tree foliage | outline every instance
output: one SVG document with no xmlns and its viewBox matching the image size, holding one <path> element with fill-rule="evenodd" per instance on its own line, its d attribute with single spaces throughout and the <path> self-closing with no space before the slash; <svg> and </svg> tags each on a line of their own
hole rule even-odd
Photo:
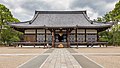
<svg viewBox="0 0 120 68">
<path fill-rule="evenodd" d="M 9 23 L 12 22 L 19 22 L 19 20 L 15 18 L 14 18 L 12 14 L 8 8 L 1 4 L 0 5 L 0 41 L 4 44 L 9 44 L 11 42 L 15 41 L 19 41 L 20 39 L 19 40 L 19 35 L 20 33 L 11 28 L 9 28 L 11 27 L 6 24 L 8 21 Z"/>
<path fill-rule="evenodd" d="M 111 29 L 110 31 L 104 31 L 99 33 L 100 37 L 100 41 L 107 41 L 112 45 L 120 45 L 120 25 L 116 23 Z M 120 0 L 119 2 L 115 4 L 115 8 L 109 12 L 108 12 L 102 17 L 98 17 L 96 21 L 101 22 L 110 22 L 111 21 L 116 22 L 120 22 Z"/>
<path fill-rule="evenodd" d="M 99 33 L 100 39 L 98 40 L 103 41 L 108 41 L 110 45 L 118 45 L 116 46 L 120 45 L 120 30 L 119 32 L 120 28 L 120 25 L 116 25 L 112 27 L 110 31 L 103 31 Z"/>
<path fill-rule="evenodd" d="M 116 21 L 120 21 L 120 0 L 119 2 L 115 4 L 115 8 L 109 12 L 107 12 L 103 17 L 99 17 L 95 20 L 97 21 L 101 21 L 100 22 L 102 21 L 103 22 Z"/>
</svg>

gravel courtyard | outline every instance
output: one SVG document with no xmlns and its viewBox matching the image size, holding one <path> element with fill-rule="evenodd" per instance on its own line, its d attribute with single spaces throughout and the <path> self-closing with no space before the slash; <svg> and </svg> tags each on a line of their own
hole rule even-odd
<svg viewBox="0 0 120 68">
<path fill-rule="evenodd" d="M 120 47 L 110 47 L 106 48 L 83 48 L 75 49 L 75 52 L 76 50 L 79 54 L 83 53 L 82 54 L 86 55 L 86 56 L 94 61 L 99 64 L 106 68 L 119 68 L 120 66 Z"/>
<path fill-rule="evenodd" d="M 36 56 L 46 51 L 47 50 L 49 49 L 37 48 L 21 48 L 7 47 L 0 47 L 0 68 L 15 68 L 20 65 L 31 59 Z"/>
<path fill-rule="evenodd" d="M 15 68 L 26 62 L 27 62 L 31 59 L 43 53 L 48 50 L 50 49 L 48 48 L 49 49 L 45 48 L 47 49 L 39 48 L 28 48 L 22 47 L 24 48 L 16 47 L 18 48 L 10 47 L 0 47 L 0 68 Z M 75 49 L 77 48 L 72 48 L 73 50 L 77 52 L 78 53 L 71 53 L 71 55 L 84 55 L 86 56 L 93 61 L 98 64 L 106 68 L 119 68 L 120 66 L 120 47 L 106 47 L 108 48 L 103 47 L 101 48 L 81 48 Z M 56 49 L 58 48 L 54 48 L 52 49 Z M 62 49 L 61 47 L 60 49 Z"/>
</svg>

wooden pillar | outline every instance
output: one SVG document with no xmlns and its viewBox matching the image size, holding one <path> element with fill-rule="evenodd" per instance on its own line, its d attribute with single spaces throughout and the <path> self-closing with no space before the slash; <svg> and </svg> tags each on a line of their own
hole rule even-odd
<svg viewBox="0 0 120 68">
<path fill-rule="evenodd" d="M 70 42 L 69 37 L 70 32 L 71 31 L 67 30 L 67 45 L 68 49 L 70 46 Z"/>
<path fill-rule="evenodd" d="M 47 45 L 46 42 L 46 28 L 45 31 L 44 38 L 45 36 L 44 45 L 44 49 L 46 45 Z"/>
<path fill-rule="evenodd" d="M 46 28 L 45 30 L 45 43 L 46 41 Z"/>
<path fill-rule="evenodd" d="M 75 34 L 75 42 L 77 42 L 77 29 L 76 27 Z"/>
<path fill-rule="evenodd" d="M 25 29 L 23 33 L 23 38 L 22 42 L 26 42 L 25 39 Z"/>
<path fill-rule="evenodd" d="M 37 42 L 37 29 L 35 29 L 35 41 L 33 42 Z M 37 44 L 34 44 L 34 48 L 36 45 Z"/>
<path fill-rule="evenodd" d="M 23 33 L 23 38 L 22 42 L 26 42 L 25 37 L 25 29 Z M 19 45 L 18 44 L 18 46 L 19 46 Z M 22 48 L 22 45 L 21 46 Z"/>
<path fill-rule="evenodd" d="M 97 32 L 97 43 L 99 40 L 98 29 Z"/>
<path fill-rule="evenodd" d="M 54 36 L 54 30 L 52 30 L 52 47 L 56 47 L 54 45 L 54 40 L 55 36 L 54 38 L 55 34 Z"/>
<path fill-rule="evenodd" d="M 85 43 L 86 41 L 86 28 L 85 30 Z"/>
<path fill-rule="evenodd" d="M 36 41 L 37 43 L 37 29 L 35 29 L 35 31 Z"/>
<path fill-rule="evenodd" d="M 20 41 L 18 42 L 24 42 L 24 33 L 25 35 L 24 31 L 25 32 L 24 28 L 22 31 L 23 35 L 20 37 Z"/>
<path fill-rule="evenodd" d="M 76 27 L 75 34 L 75 41 L 77 44 L 77 49 L 78 47 L 77 36 L 77 29 Z"/>
</svg>

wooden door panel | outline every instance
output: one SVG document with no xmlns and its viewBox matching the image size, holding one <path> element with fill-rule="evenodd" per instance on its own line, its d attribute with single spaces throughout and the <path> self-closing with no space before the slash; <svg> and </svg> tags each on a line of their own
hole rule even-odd
<svg viewBox="0 0 120 68">
<path fill-rule="evenodd" d="M 25 35 L 24 37 L 24 41 L 27 42 L 35 42 L 36 40 L 36 36 L 34 35 Z"/>
</svg>

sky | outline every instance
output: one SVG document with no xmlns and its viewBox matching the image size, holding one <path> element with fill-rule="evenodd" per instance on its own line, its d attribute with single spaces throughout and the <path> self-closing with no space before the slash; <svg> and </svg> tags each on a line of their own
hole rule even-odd
<svg viewBox="0 0 120 68">
<path fill-rule="evenodd" d="M 75 12 L 75 10 L 79 11 L 82 10 L 86 10 L 88 15 L 89 16 L 91 20 L 98 18 L 96 17 L 100 17 L 102 16 L 107 12 L 112 11 L 110 10 L 114 9 L 115 5 L 118 1 L 119 0 L 0 0 L 0 4 L 2 4 L 6 6 L 8 8 L 9 8 L 15 18 L 19 19 L 21 21 L 27 21 L 32 19 L 34 15 L 36 9 L 37 10 L 39 11 L 44 10 L 56 10 L 60 11 L 63 10 L 65 11 L 70 10 L 74 10 Z"/>
</svg>

